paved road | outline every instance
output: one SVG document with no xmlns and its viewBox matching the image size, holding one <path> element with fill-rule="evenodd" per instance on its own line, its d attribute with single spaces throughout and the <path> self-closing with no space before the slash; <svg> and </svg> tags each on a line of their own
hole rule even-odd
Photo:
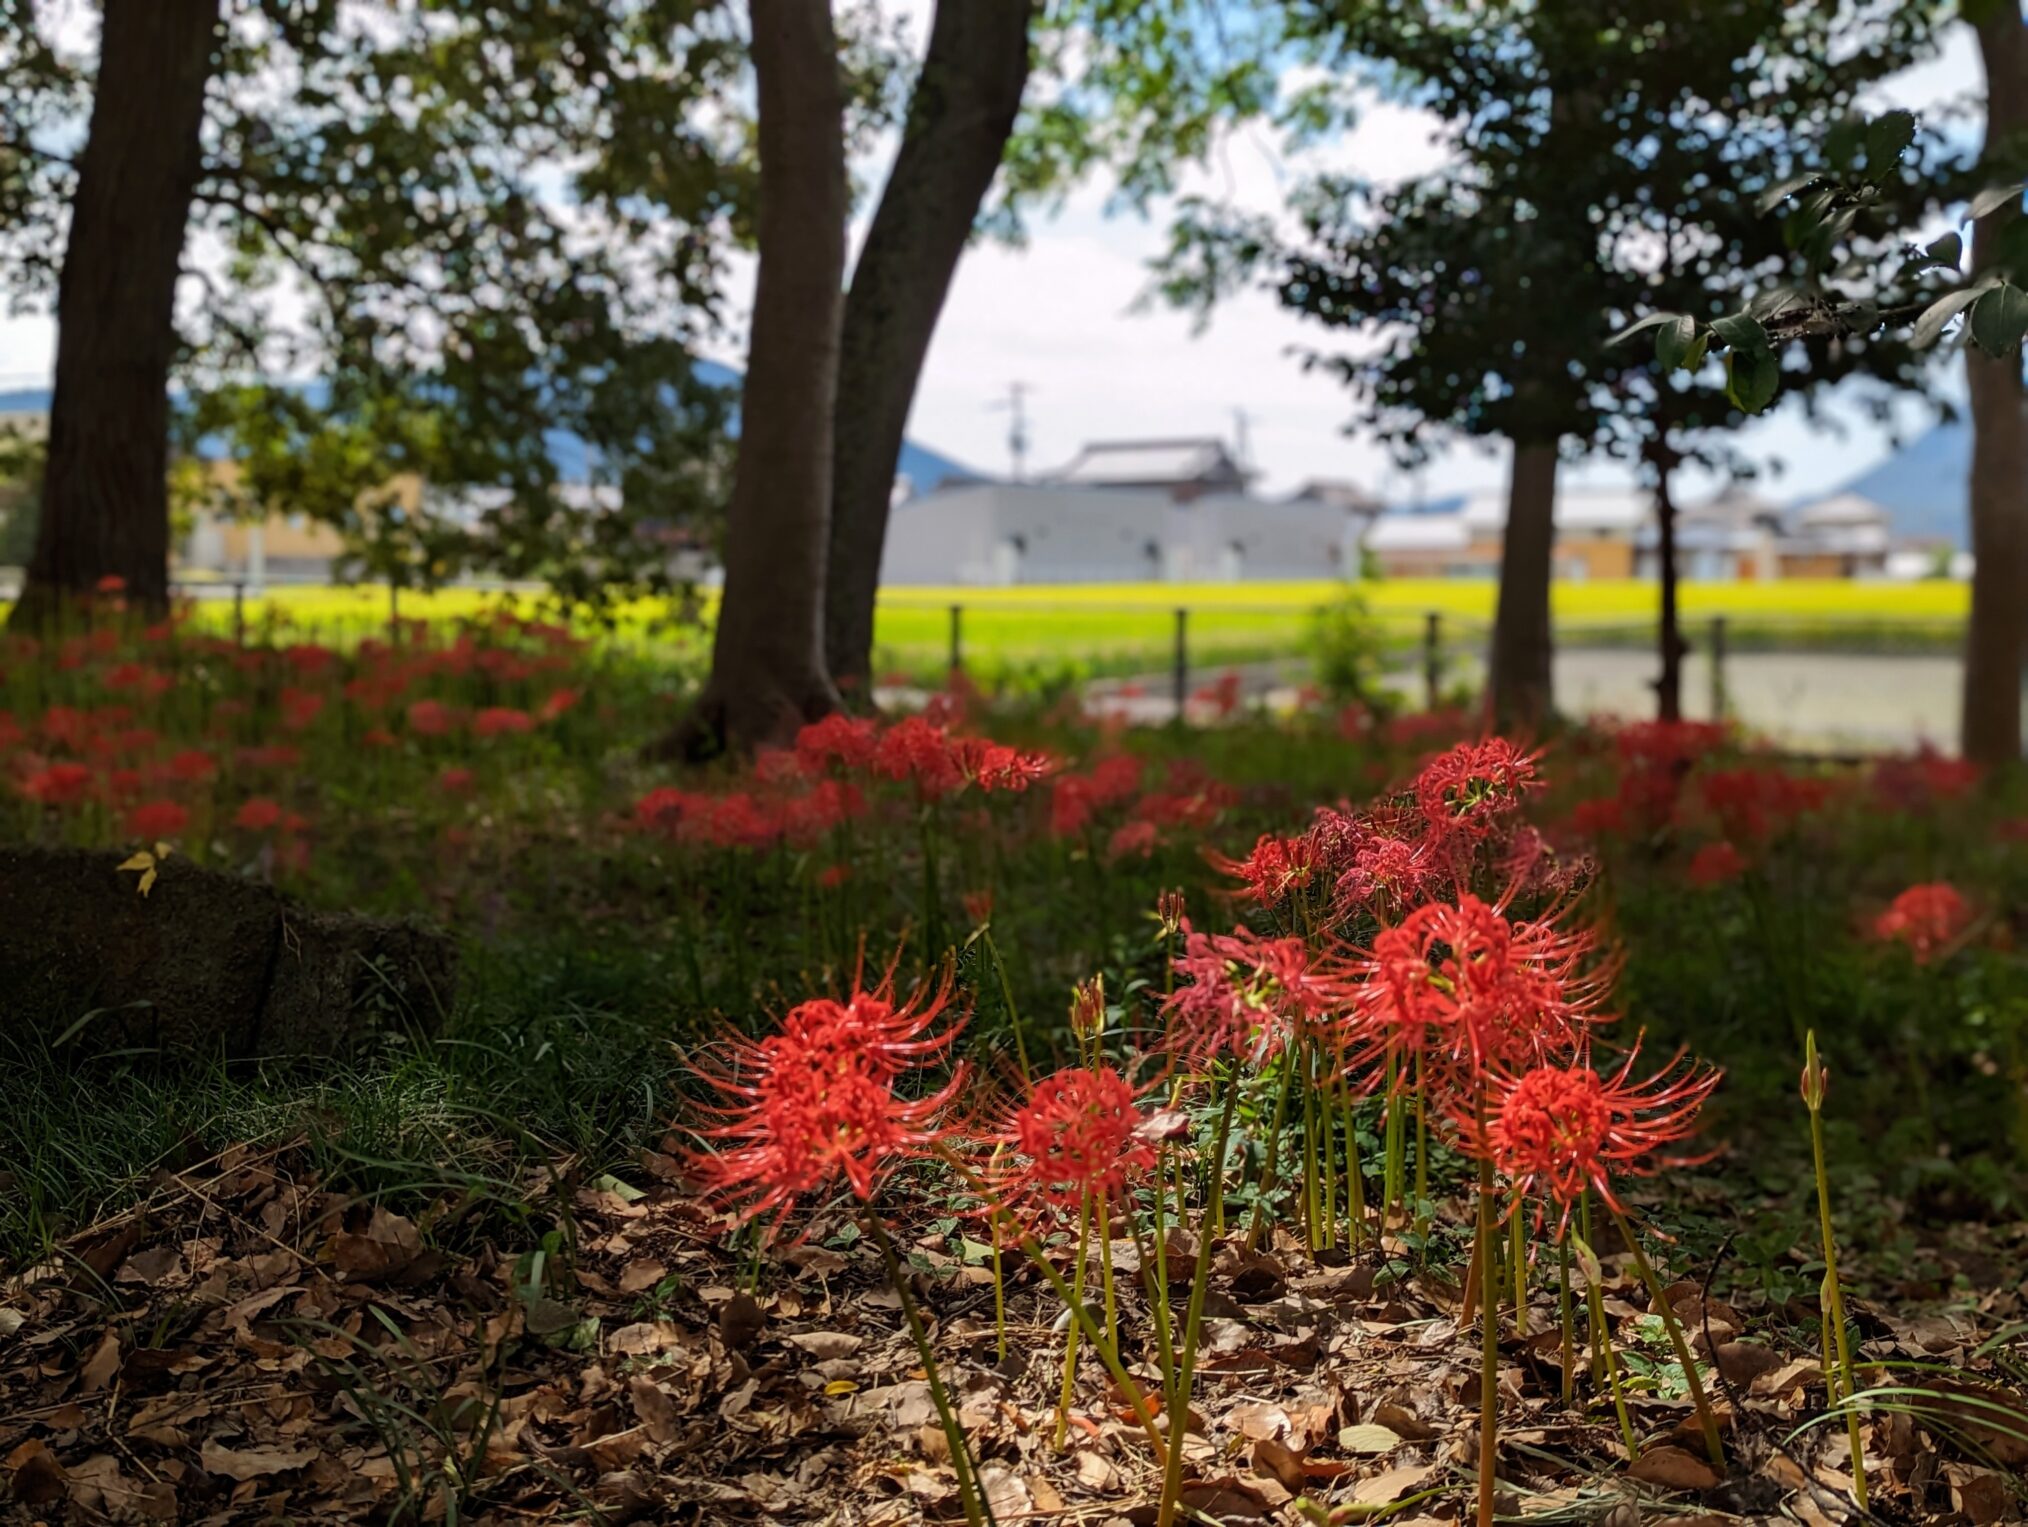
<svg viewBox="0 0 2028 1527">
<path fill-rule="evenodd" d="M 1962 663 L 1950 656 L 1748 652 L 1730 654 L 1725 665 L 1729 713 L 1751 731 L 1792 748 L 1876 751 L 1907 751 L 1925 740 L 1949 749 L 1957 736 Z M 1558 704 L 1567 712 L 1638 717 L 1652 715 L 1655 658 L 1644 651 L 1564 650 L 1555 661 Z M 1175 712 L 1167 676 L 1151 676 L 1138 682 L 1096 683 L 1090 688 L 1093 707 L 1144 723 L 1166 722 Z M 1238 670 L 1247 695 L 1292 704 L 1301 664 L 1253 664 Z M 1711 716 L 1710 666 L 1705 656 L 1692 654 L 1685 669 L 1685 709 L 1693 719 Z M 1420 676 L 1406 671 L 1390 681 L 1420 703 Z M 1457 665 L 1453 676 L 1476 684 L 1484 677 L 1477 662 Z M 1210 683 L 1223 669 L 1193 675 L 1193 687 Z M 1193 711 L 1209 716 L 1209 704 L 1193 701 Z"/>
</svg>

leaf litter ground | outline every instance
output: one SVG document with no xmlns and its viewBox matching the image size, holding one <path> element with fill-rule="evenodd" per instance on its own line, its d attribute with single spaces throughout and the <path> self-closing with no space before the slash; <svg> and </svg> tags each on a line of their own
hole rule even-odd
<svg viewBox="0 0 2028 1527">
<path fill-rule="evenodd" d="M 144 1204 L 72 1238 L 0 1286 L 0 1506 L 7 1522 L 790 1522 L 872 1527 L 959 1519 L 956 1481 L 919 1362 L 876 1254 L 838 1215 L 754 1268 L 693 1205 L 674 1157 L 645 1152 L 635 1184 L 531 1177 L 522 1225 L 567 1225 L 514 1246 L 468 1231 L 475 1206 L 451 1196 L 412 1218 L 321 1187 L 294 1148 L 235 1149 L 159 1182 Z M 1256 1253 L 1237 1235 L 1217 1248 L 1187 1449 L 1191 1520 L 1225 1523 L 1453 1522 L 1470 1516 L 1479 1384 L 1475 1340 L 1457 1330 L 1460 1288 L 1392 1242 L 1388 1257 L 1308 1256 L 1285 1238 Z M 1502 1516 L 1548 1523 L 1859 1522 L 1844 1427 L 1806 1424 L 1824 1404 L 1814 1312 L 1678 1281 L 1667 1292 L 1707 1361 L 1714 1352 L 1731 1472 L 1714 1470 L 1628 1259 L 1603 1248 L 1604 1306 L 1637 1385 L 1630 1401 L 1642 1454 L 1631 1462 L 1579 1343 L 1579 1409 L 1563 1406 L 1555 1286 L 1540 1270 L 1526 1338 L 1505 1330 L 1500 1368 Z M 1064 1322 L 1047 1285 L 1009 1259 L 1007 1359 L 998 1356 L 991 1272 L 942 1224 L 898 1226 L 998 1522 L 1151 1523 L 1159 1473 L 1145 1432 L 1094 1358 L 1083 1368 L 1063 1447 L 1053 1437 Z M 2015 1422 L 2028 1321 L 2028 1227 L 1992 1230 L 1966 1258 L 1989 1289 L 1913 1314 L 1858 1303 L 1861 1361 L 1921 1391 L 1923 1403 L 1878 1411 L 1865 1429 L 1875 1523 L 2022 1521 L 2028 1425 Z M 1115 1246 L 1124 1347 L 1140 1350 L 1148 1327 L 1135 1246 Z M 1180 1281 L 1194 1248 L 1180 1237 L 1168 1265 Z"/>
</svg>

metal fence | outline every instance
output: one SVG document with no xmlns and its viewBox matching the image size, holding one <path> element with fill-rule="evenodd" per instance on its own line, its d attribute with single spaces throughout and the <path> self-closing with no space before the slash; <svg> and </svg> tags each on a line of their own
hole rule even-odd
<svg viewBox="0 0 2028 1527">
<path fill-rule="evenodd" d="M 1318 609 L 1296 605 L 1235 602 L 1188 605 L 1039 598 L 1005 601 L 882 603 L 886 653 L 927 680 L 941 667 L 986 680 L 1053 671 L 1145 719 L 1189 715 L 1208 685 L 1235 674 L 1242 693 L 1255 699 L 1303 685 L 1312 672 L 1310 631 Z M 1776 740 L 1809 747 L 1906 748 L 1924 740 L 1946 742 L 1956 734 L 1962 623 L 1954 620 L 1728 613 L 1684 618 L 1683 706 L 1693 718 L 1729 719 Z M 1567 620 L 1556 623 L 1556 678 L 1560 706 L 1572 713 L 1653 714 L 1659 631 L 1653 620 Z M 1484 682 L 1491 622 L 1448 610 L 1380 612 L 1371 617 L 1389 685 L 1407 704 L 1433 707 Z"/>
</svg>

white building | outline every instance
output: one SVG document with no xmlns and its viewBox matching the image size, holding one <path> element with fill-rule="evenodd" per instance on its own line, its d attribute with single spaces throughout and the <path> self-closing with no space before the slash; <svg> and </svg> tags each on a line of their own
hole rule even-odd
<svg viewBox="0 0 2028 1527">
<path fill-rule="evenodd" d="M 1081 488 L 1054 484 L 979 483 L 906 500 L 892 510 L 881 570 L 883 586 L 919 586 L 1328 579 L 1356 572 L 1362 516 L 1316 501 L 1268 502 L 1230 493 L 1216 493 L 1179 503 L 1164 489 Z"/>
</svg>

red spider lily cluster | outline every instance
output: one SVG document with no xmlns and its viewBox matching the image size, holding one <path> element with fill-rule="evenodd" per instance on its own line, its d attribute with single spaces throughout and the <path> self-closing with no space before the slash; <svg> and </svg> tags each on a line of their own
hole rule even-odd
<svg viewBox="0 0 2028 1527">
<path fill-rule="evenodd" d="M 22 803 L 26 836 L 86 844 L 163 840 L 196 857 L 246 850 L 255 839 L 271 868 L 303 868 L 318 792 L 310 759 L 341 748 L 411 757 L 448 792 L 470 787 L 474 768 L 444 765 L 441 755 L 456 746 L 482 767 L 485 755 L 556 724 L 577 705 L 581 692 L 558 681 L 576 666 L 581 643 L 559 627 L 504 614 L 449 635 L 421 623 L 402 628 L 400 641 L 365 640 L 347 651 L 311 642 L 252 645 L 208 633 L 185 611 L 139 631 L 123 622 L 117 598 L 95 603 L 87 630 L 45 641 L 13 636 L 0 643 L 0 795 Z"/>
</svg>

